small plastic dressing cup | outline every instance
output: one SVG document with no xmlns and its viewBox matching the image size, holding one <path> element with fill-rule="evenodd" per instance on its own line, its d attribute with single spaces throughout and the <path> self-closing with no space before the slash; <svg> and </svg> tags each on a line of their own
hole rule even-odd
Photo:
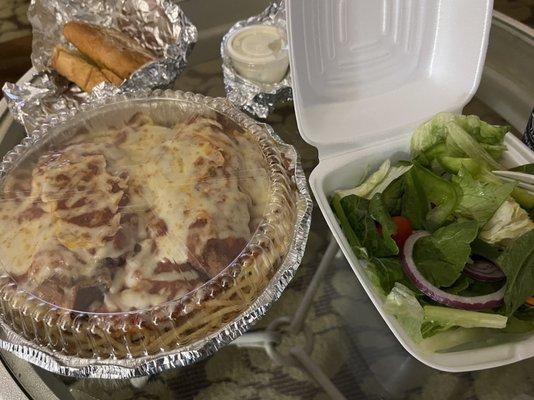
<svg viewBox="0 0 534 400">
<path fill-rule="evenodd" d="M 251 25 L 235 32 L 229 39 L 227 43 L 227 49 L 233 65 L 237 72 L 244 78 L 254 81 L 269 84 L 277 83 L 285 77 L 289 64 L 286 35 L 284 31 L 276 26 L 262 25 Z"/>
</svg>

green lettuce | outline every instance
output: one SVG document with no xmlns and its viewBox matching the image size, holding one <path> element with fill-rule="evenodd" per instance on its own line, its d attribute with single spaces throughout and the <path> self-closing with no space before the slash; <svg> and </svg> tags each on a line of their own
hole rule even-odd
<svg viewBox="0 0 534 400">
<path fill-rule="evenodd" d="M 500 158 L 505 148 L 503 142 L 505 134 L 509 131 L 509 127 L 492 125 L 480 120 L 477 116 L 446 113 L 440 113 L 416 129 L 411 137 L 411 155 L 427 166 L 435 165 L 433 161 L 444 156 L 459 157 L 463 155 L 476 160 L 481 160 L 490 165 L 497 166 L 496 160 Z"/>
<path fill-rule="evenodd" d="M 381 193 L 394 181 L 411 169 L 412 165 L 406 162 L 402 162 L 392 166 L 388 158 L 379 168 L 379 169 L 372 174 L 361 184 L 351 189 L 338 190 L 334 193 L 342 198 L 350 195 L 354 195 L 368 199 L 371 199 L 376 193 Z"/>
<path fill-rule="evenodd" d="M 381 233 L 381 238 L 383 242 L 385 250 L 381 252 L 372 253 L 377 256 L 382 256 L 397 255 L 399 251 L 398 247 L 392 237 L 395 233 L 397 227 L 388 212 L 383 201 L 380 193 L 377 193 L 370 199 L 368 211 L 370 216 L 375 222 L 379 224 Z"/>
<path fill-rule="evenodd" d="M 493 183 L 480 181 L 473 178 L 467 169 L 462 167 L 456 176 L 452 176 L 452 181 L 458 185 L 462 192 L 461 198 L 454 212 L 460 215 L 475 220 L 482 226 L 490 219 L 505 200 L 509 197 L 517 183 L 511 182 L 497 185 Z"/>
<path fill-rule="evenodd" d="M 493 125 L 481 120 L 478 116 L 472 115 L 463 115 L 455 114 L 455 120 L 460 126 L 480 143 L 490 145 L 502 145 L 506 133 L 510 131 L 510 126 L 503 126 Z"/>
<path fill-rule="evenodd" d="M 354 188 L 338 190 L 334 193 L 341 198 L 351 195 L 355 195 L 359 197 L 366 198 L 376 186 L 386 178 L 391 168 L 390 160 L 388 159 L 373 173 L 362 183 Z"/>
<path fill-rule="evenodd" d="M 507 317 L 498 314 L 478 312 L 451 308 L 439 306 L 424 306 L 424 315 L 425 321 L 429 321 L 441 325 L 442 327 L 449 326 L 455 326 L 467 328 L 476 328 L 481 327 L 497 329 L 505 328 L 507 323 Z"/>
<path fill-rule="evenodd" d="M 353 229 L 345 212 L 341 203 L 341 197 L 336 193 L 331 200 L 331 205 L 334 212 L 339 222 L 341 228 L 354 254 L 359 258 L 367 258 L 368 256 L 367 250 L 363 246 Z"/>
<path fill-rule="evenodd" d="M 415 342 L 419 342 L 423 339 L 421 329 L 424 319 L 424 312 L 423 308 L 419 303 L 413 291 L 412 291 L 405 286 L 396 282 L 393 288 L 386 298 L 384 305 L 384 309 L 389 313 L 395 316 L 397 320 L 409 335 Z"/>
<path fill-rule="evenodd" d="M 501 165 L 495 160 L 477 140 L 458 125 L 452 122 L 446 124 L 448 134 L 448 138 L 454 146 L 457 155 L 457 150 L 460 149 L 469 157 L 483 164 L 487 164 L 490 169 L 501 169 Z"/>
<path fill-rule="evenodd" d="M 447 130 L 445 126 L 446 123 L 455 120 L 455 114 L 449 113 L 439 113 L 430 120 L 419 126 L 412 135 L 410 146 L 411 154 L 413 158 L 417 157 L 422 153 L 424 153 L 435 146 L 444 142 L 447 135 Z"/>
<path fill-rule="evenodd" d="M 534 231 L 530 231 L 512 242 L 497 259 L 496 263 L 503 271 L 507 278 L 504 299 L 505 306 L 504 311 L 506 315 L 511 315 L 521 306 L 525 303 L 526 299 L 534 294 Z"/>
<path fill-rule="evenodd" d="M 409 219 L 412 225 L 416 229 L 425 229 L 433 231 L 443 225 L 449 218 L 457 206 L 460 198 L 461 192 L 457 185 L 438 176 L 429 170 L 419 165 L 414 164 L 413 168 L 405 174 L 404 192 L 402 202 L 402 215 Z"/>
<path fill-rule="evenodd" d="M 389 214 L 393 216 L 397 216 L 401 214 L 402 204 L 402 197 L 404 193 L 405 187 L 405 176 L 401 176 L 392 182 L 382 193 L 382 198 L 385 206 Z"/>
<path fill-rule="evenodd" d="M 508 183 L 503 180 L 491 172 L 488 168 L 488 166 L 476 160 L 470 158 L 456 157 L 442 157 L 439 161 L 441 166 L 448 172 L 452 174 L 458 174 L 461 169 L 467 170 L 472 176 L 475 179 L 482 182 L 499 186 Z M 511 196 L 523 207 L 528 210 L 534 209 L 534 193 L 517 186 L 512 191 Z M 530 168 L 527 164 L 526 168 Z"/>
<path fill-rule="evenodd" d="M 480 238 L 480 232 L 478 237 L 472 242 L 471 246 L 472 254 L 480 256 L 486 259 L 495 263 L 498 257 L 502 254 L 503 248 L 497 245 L 489 243 L 485 241 Z"/>
<path fill-rule="evenodd" d="M 506 244 L 534 229 L 534 223 L 530 218 L 527 212 L 513 199 L 509 198 L 497 209 L 491 218 L 482 228 L 479 237 L 484 241 L 491 244 Z"/>
<path fill-rule="evenodd" d="M 526 164 L 524 165 L 518 166 L 510 169 L 510 171 L 522 172 L 527 174 L 531 174 L 534 175 L 534 164 Z"/>
<path fill-rule="evenodd" d="M 367 273 L 375 286 L 380 289 L 385 296 L 392 290 L 396 282 L 401 282 L 405 283 L 409 280 L 405 275 L 400 260 L 397 258 L 381 258 L 373 257 L 368 262 L 366 268 Z"/>
<path fill-rule="evenodd" d="M 435 231 L 432 235 L 420 239 L 415 243 L 413 257 L 418 269 L 423 275 L 428 280 L 435 286 L 440 287 L 448 287 L 454 284 L 461 274 L 463 269 L 469 258 L 471 252 L 470 243 L 476 238 L 478 230 L 478 224 L 474 221 L 468 220 L 450 224 Z"/>
<path fill-rule="evenodd" d="M 398 254 L 399 250 L 395 242 L 391 237 L 395 231 L 395 225 L 384 206 L 380 194 L 377 194 L 370 200 L 355 195 L 351 195 L 341 198 L 340 202 L 346 221 L 342 226 L 348 223 L 357 240 L 358 245 L 363 246 L 366 251 L 366 256 L 386 257 Z M 376 225 L 380 224 L 380 229 Z"/>
</svg>

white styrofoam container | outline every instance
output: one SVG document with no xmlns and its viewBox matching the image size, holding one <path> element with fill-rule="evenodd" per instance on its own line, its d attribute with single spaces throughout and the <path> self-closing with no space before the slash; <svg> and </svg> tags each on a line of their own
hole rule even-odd
<svg viewBox="0 0 534 400">
<path fill-rule="evenodd" d="M 441 111 L 460 111 L 473 96 L 480 81 L 491 22 L 492 0 L 287 0 L 288 34 L 295 109 L 299 130 L 304 140 L 318 148 L 320 161 L 310 176 L 310 186 L 330 228 L 358 278 L 379 312 L 402 345 L 417 359 L 434 368 L 453 372 L 468 371 L 500 366 L 534 356 L 534 335 L 524 340 L 487 347 L 450 353 L 428 353 L 412 341 L 394 317 L 384 311 L 382 298 L 370 281 L 364 269 L 364 263 L 355 257 L 328 203 L 328 197 L 335 189 L 351 187 L 358 183 L 366 171 L 375 169 L 387 158 L 397 160 L 409 158 L 409 140 L 414 127 Z M 508 147 L 503 163 L 512 166 L 534 161 L 534 154 L 510 133 L 505 140 Z"/>
</svg>

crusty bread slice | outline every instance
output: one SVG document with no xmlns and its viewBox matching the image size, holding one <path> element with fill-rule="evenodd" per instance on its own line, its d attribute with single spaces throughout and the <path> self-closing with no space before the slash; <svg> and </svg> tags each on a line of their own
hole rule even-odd
<svg viewBox="0 0 534 400">
<path fill-rule="evenodd" d="M 120 78 L 125 79 L 129 77 L 133 72 L 146 63 L 154 59 L 152 55 L 140 46 L 130 37 L 115 29 L 102 27 L 79 21 L 71 21 L 66 23 L 63 29 L 63 33 L 67 40 L 73 44 L 80 52 L 92 60 L 102 69 L 108 69 Z"/>
<path fill-rule="evenodd" d="M 111 71 L 107 69 L 104 68 L 100 70 L 104 75 L 112 84 L 116 86 L 120 86 L 124 80 Z"/>
<path fill-rule="evenodd" d="M 98 67 L 90 63 L 80 56 L 60 46 L 55 46 L 52 59 L 52 66 L 58 73 L 77 85 L 85 91 L 88 92 L 92 90 L 95 85 L 108 80 L 100 70 Z"/>
</svg>

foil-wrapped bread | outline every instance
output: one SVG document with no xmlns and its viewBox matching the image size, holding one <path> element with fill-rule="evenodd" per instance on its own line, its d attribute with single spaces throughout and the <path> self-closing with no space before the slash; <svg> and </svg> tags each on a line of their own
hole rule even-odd
<svg viewBox="0 0 534 400">
<path fill-rule="evenodd" d="M 140 67 L 154 59 L 153 55 L 128 36 L 116 29 L 103 27 L 79 21 L 70 21 L 65 24 L 63 30 L 64 37 L 76 47 L 79 53 L 73 52 L 59 45 L 54 48 L 52 60 L 52 67 L 60 74 L 87 92 L 91 91 L 93 87 L 102 82 L 109 82 L 115 86 L 119 85 Z"/>
</svg>

